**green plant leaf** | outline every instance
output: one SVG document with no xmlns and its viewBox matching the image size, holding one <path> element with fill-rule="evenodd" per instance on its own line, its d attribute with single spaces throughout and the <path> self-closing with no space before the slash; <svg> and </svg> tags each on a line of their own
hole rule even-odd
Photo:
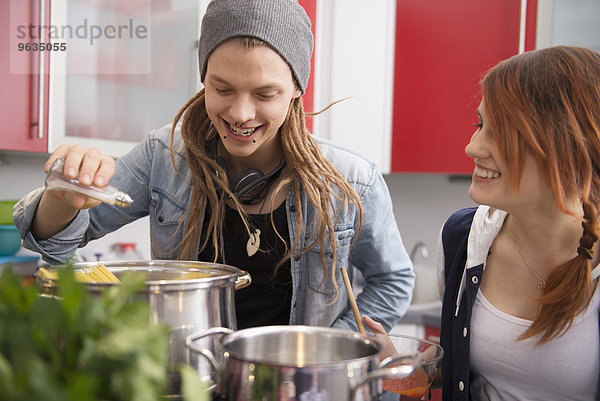
<svg viewBox="0 0 600 401">
<path fill-rule="evenodd" d="M 93 292 L 84 284 L 75 281 L 72 268 L 68 266 L 59 270 L 55 296 L 44 293 L 38 284 L 23 288 L 20 278 L 6 268 L 0 278 L 0 399 L 8 401 L 28 401 L 32 400 L 57 401 L 143 401 L 160 400 L 166 391 L 169 329 L 163 324 L 151 324 L 148 304 L 140 293 L 144 286 L 144 278 L 128 278 L 121 283 L 103 291 Z"/>
<path fill-rule="evenodd" d="M 210 383 L 202 380 L 198 374 L 198 372 L 188 365 L 181 365 L 180 370 L 182 381 L 182 394 L 185 401 L 209 401 L 209 387 Z"/>
</svg>

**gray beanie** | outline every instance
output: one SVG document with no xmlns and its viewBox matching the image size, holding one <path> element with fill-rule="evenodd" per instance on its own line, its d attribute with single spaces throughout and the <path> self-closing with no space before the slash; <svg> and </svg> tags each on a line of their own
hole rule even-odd
<svg viewBox="0 0 600 401">
<path fill-rule="evenodd" d="M 205 78 L 208 58 L 217 47 L 229 39 L 244 36 L 257 38 L 268 44 L 283 57 L 290 67 L 296 82 L 304 94 L 310 74 L 310 60 L 312 55 L 314 39 L 311 30 L 311 22 L 298 0 L 212 0 L 208 5 L 207 10 L 203 18 L 199 43 L 199 64 L 202 83 Z"/>
</svg>

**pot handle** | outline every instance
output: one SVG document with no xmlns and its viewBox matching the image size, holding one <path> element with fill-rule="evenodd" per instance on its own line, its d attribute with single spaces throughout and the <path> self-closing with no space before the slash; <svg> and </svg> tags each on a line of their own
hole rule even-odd
<svg viewBox="0 0 600 401">
<path fill-rule="evenodd" d="M 227 335 L 233 333 L 234 331 L 228 328 L 220 327 L 213 327 L 199 333 L 195 333 L 190 335 L 186 337 L 185 343 L 187 348 L 196 352 L 205 357 L 216 371 L 222 370 L 213 353 L 209 350 L 205 348 L 201 348 L 195 345 L 193 341 L 206 337 L 220 335 Z"/>
<path fill-rule="evenodd" d="M 241 270 L 235 282 L 235 290 L 241 289 L 246 287 L 250 285 L 252 280 L 250 275 L 247 271 Z"/>
<path fill-rule="evenodd" d="M 365 385 L 371 382 L 376 380 L 396 378 L 399 379 L 407 377 L 412 374 L 415 369 L 412 365 L 401 365 L 387 368 L 383 368 L 377 369 L 371 372 L 357 383 L 351 390 L 350 399 L 355 401 L 358 390 Z"/>
</svg>

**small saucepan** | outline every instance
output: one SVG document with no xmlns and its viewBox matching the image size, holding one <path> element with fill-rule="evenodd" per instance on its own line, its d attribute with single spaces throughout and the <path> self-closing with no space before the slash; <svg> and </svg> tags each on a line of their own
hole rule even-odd
<svg viewBox="0 0 600 401">
<path fill-rule="evenodd" d="M 306 326 L 266 326 L 235 331 L 225 328 L 213 328 L 187 337 L 186 343 L 191 355 L 190 361 L 197 361 L 203 358 L 208 359 L 216 372 L 217 393 L 229 399 L 243 400 L 261 400 L 265 401 L 314 399 L 336 401 L 359 400 L 374 400 L 382 391 L 381 378 L 405 378 L 414 371 L 411 365 L 391 368 L 379 364 L 379 355 L 382 345 L 373 338 L 355 332 L 330 328 Z M 199 344 L 207 338 L 217 336 L 221 338 L 216 352 Z"/>
</svg>

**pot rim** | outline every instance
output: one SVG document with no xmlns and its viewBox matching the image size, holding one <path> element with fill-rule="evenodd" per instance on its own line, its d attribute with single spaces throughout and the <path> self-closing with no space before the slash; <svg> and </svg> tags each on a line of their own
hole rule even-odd
<svg viewBox="0 0 600 401">
<path fill-rule="evenodd" d="M 381 344 L 373 337 L 345 329 L 337 328 L 315 326 L 299 325 L 276 325 L 272 326 L 262 326 L 249 328 L 236 331 L 230 334 L 225 335 L 223 341 L 223 351 L 227 352 L 229 357 L 240 361 L 271 366 L 300 369 L 305 368 L 328 368 L 340 366 L 346 366 L 349 364 L 362 364 L 370 360 L 374 360 L 382 349 Z M 228 344 L 240 339 L 268 334 L 287 333 L 291 332 L 296 333 L 305 333 L 309 335 L 312 333 L 318 333 L 343 338 L 353 339 L 373 347 L 374 351 L 372 355 L 366 355 L 361 357 L 344 359 L 345 360 L 296 364 L 285 363 L 268 358 L 247 357 L 238 352 L 227 348 Z M 192 343 L 190 348 L 195 349 Z"/>
<path fill-rule="evenodd" d="M 172 270 L 176 271 L 180 270 L 188 272 L 207 272 L 214 273 L 214 276 L 208 277 L 190 279 L 174 280 L 145 280 L 146 291 L 180 290 L 189 290 L 201 288 L 213 288 L 216 286 L 227 286 L 236 281 L 239 275 L 246 273 L 239 269 L 233 266 L 217 263 L 194 261 L 168 260 L 114 260 L 110 261 L 84 262 L 76 262 L 71 265 L 76 271 L 96 265 L 102 264 L 112 272 L 117 272 L 131 270 L 148 270 L 147 268 L 154 270 Z M 56 280 L 45 277 L 41 277 L 36 271 L 35 278 L 41 281 L 43 286 L 50 287 L 56 287 Z M 99 291 L 103 288 L 112 286 L 119 283 L 84 283 L 90 289 Z M 65 268 L 66 264 L 52 266 L 49 270 L 54 270 Z"/>
</svg>

